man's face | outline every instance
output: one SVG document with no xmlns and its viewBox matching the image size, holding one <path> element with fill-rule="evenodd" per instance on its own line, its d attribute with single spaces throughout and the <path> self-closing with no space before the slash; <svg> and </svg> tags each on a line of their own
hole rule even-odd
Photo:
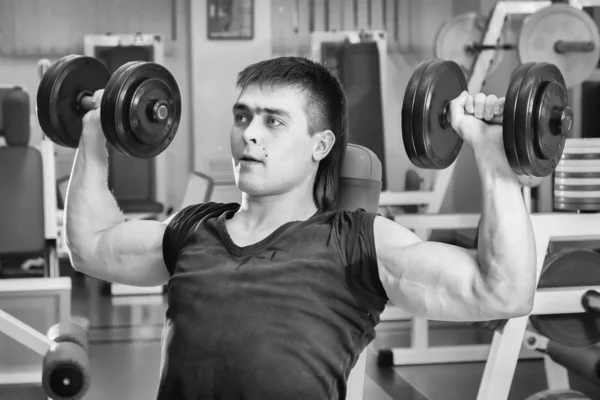
<svg viewBox="0 0 600 400">
<path fill-rule="evenodd" d="M 255 196 L 273 196 L 296 190 L 311 190 L 321 154 L 322 135 L 309 133 L 306 111 L 306 97 L 300 90 L 290 87 L 249 85 L 241 94 L 233 109 L 233 123 L 230 139 L 234 171 L 237 187 L 244 193 Z"/>
</svg>

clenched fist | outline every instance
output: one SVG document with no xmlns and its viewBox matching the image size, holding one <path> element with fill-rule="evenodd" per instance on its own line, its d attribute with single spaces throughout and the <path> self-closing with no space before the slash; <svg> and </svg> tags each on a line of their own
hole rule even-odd
<svg viewBox="0 0 600 400">
<path fill-rule="evenodd" d="M 82 136 L 94 136 L 98 135 L 103 137 L 103 133 L 101 123 L 100 110 L 100 106 L 104 90 L 102 89 L 96 91 L 93 95 L 94 104 L 94 108 L 86 113 L 83 118 L 83 127 Z"/>
<path fill-rule="evenodd" d="M 492 95 L 486 95 L 481 92 L 472 97 L 468 92 L 464 91 L 460 96 L 450 102 L 450 122 L 453 128 L 462 139 L 471 146 L 483 142 L 489 142 L 502 145 L 502 119 L 504 108 L 505 99 Z"/>
</svg>

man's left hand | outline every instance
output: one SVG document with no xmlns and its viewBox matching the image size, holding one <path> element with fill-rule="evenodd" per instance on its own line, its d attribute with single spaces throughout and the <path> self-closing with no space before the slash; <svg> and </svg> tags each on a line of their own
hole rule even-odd
<svg viewBox="0 0 600 400">
<path fill-rule="evenodd" d="M 462 139 L 467 143 L 472 146 L 483 143 L 488 143 L 503 146 L 502 131 L 502 121 L 505 99 L 492 95 L 486 95 L 481 92 L 472 97 L 468 92 L 464 91 L 460 96 L 452 101 L 450 105 L 450 121 L 453 128 Z"/>
</svg>

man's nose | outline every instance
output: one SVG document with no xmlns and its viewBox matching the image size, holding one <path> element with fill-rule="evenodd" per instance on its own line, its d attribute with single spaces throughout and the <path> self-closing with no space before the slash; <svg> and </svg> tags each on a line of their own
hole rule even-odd
<svg viewBox="0 0 600 400">
<path fill-rule="evenodd" d="M 245 141 L 250 143 L 257 144 L 262 140 L 262 135 L 263 135 L 259 118 L 255 118 L 246 128 L 244 131 L 243 137 Z"/>
</svg>

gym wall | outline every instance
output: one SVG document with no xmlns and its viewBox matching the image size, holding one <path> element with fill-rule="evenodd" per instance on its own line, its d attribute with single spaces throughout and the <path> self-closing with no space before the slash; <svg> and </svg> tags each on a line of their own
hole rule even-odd
<svg viewBox="0 0 600 400">
<path fill-rule="evenodd" d="M 254 0 L 254 36 L 252 40 L 207 40 L 207 0 L 192 0 L 190 14 L 191 22 L 191 80 L 193 87 L 193 130 L 194 166 L 195 170 L 208 174 L 216 181 L 213 191 L 213 200 L 226 202 L 231 201 L 240 202 L 240 195 L 234 183 L 230 149 L 230 130 L 233 122 L 232 107 L 238 97 L 235 85 L 238 73 L 249 64 L 271 57 L 272 36 L 271 23 L 271 0 Z"/>
</svg>

